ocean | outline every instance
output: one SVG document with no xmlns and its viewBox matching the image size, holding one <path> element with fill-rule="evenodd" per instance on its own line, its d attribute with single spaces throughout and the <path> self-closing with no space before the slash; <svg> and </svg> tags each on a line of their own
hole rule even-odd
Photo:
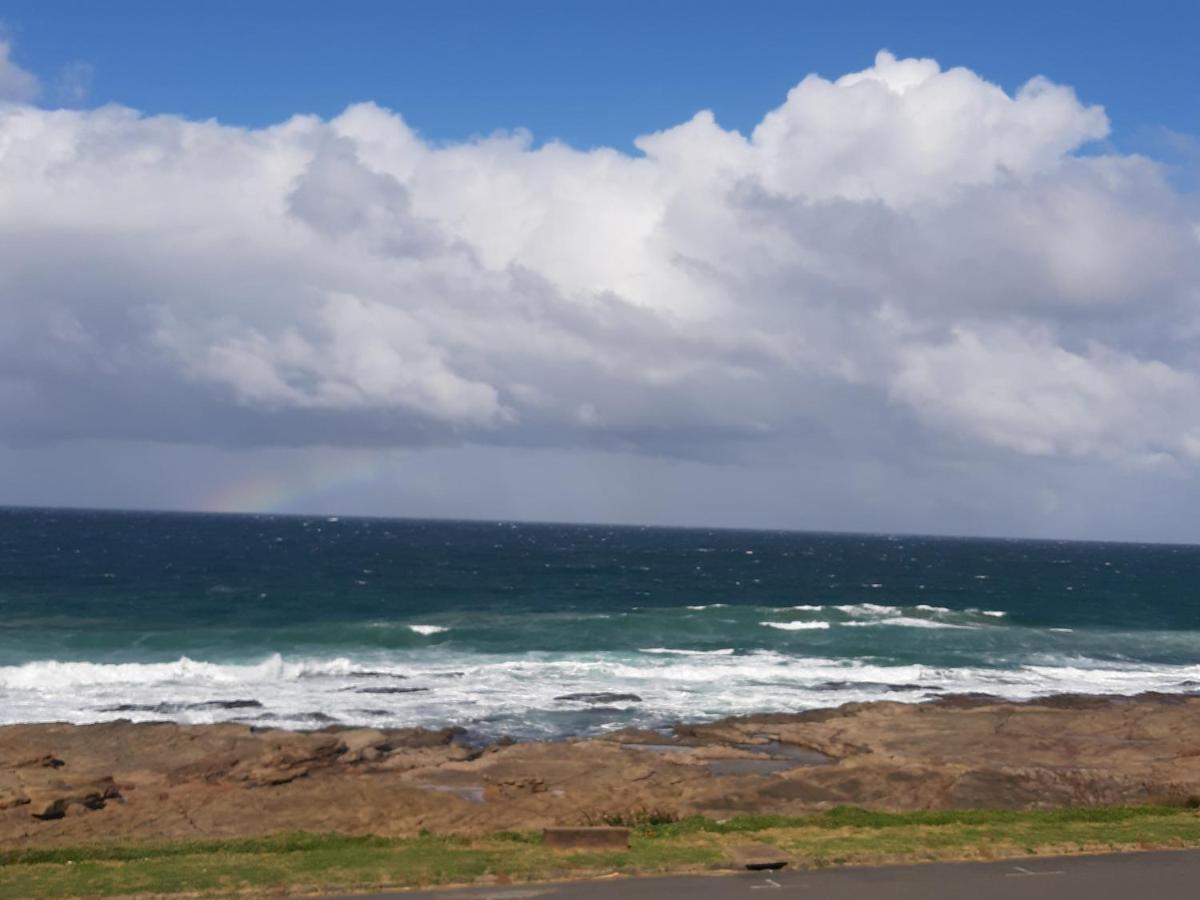
<svg viewBox="0 0 1200 900">
<path fill-rule="evenodd" d="M 1200 688 L 1200 547 L 1184 546 L 634 527 L 313 517 L 0 509 L 0 722 L 140 720 L 231 721 L 277 727 L 460 725 L 477 736 L 558 737 L 764 711 L 794 711 L 865 700 L 921 701 L 956 692 L 982 692 L 1016 699 L 1058 693 L 1188 692 Z"/>
</svg>

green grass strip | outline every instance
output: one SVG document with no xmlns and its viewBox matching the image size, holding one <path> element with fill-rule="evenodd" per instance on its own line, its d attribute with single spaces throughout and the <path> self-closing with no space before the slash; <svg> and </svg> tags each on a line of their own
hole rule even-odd
<svg viewBox="0 0 1200 900">
<path fill-rule="evenodd" d="M 694 816 L 674 822 L 660 812 L 632 811 L 625 818 L 636 827 L 629 851 L 565 852 L 544 848 L 540 833 L 504 832 L 476 838 L 426 834 L 405 838 L 298 833 L 243 839 L 106 844 L 0 851 L 0 898 L 25 898 L 190 893 L 228 896 L 243 892 L 328 891 L 475 883 L 484 878 L 504 882 L 580 877 L 616 871 L 628 874 L 705 870 L 724 865 L 744 834 L 777 845 L 801 866 L 1004 857 L 1050 852 L 1094 852 L 1098 850 L 1200 846 L 1200 812 L 1176 807 L 1081 808 L 1037 811 L 984 810 L 890 813 L 841 807 L 808 817 L 738 816 L 723 821 Z"/>
</svg>

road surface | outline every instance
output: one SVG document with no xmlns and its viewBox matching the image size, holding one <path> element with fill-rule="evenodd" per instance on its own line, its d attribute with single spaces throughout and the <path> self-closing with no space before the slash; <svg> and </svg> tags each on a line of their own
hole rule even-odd
<svg viewBox="0 0 1200 900">
<path fill-rule="evenodd" d="M 1194 900 L 1200 899 L 1200 850 L 1010 860 L 1001 862 L 926 864 L 922 865 L 734 874 L 725 876 L 679 876 L 635 879 L 613 878 L 594 881 L 449 889 L 369 895 L 372 900 L 395 898 L 431 900 L 632 900 L 723 900 L 727 898 L 821 900 L 1030 900 Z"/>
</svg>

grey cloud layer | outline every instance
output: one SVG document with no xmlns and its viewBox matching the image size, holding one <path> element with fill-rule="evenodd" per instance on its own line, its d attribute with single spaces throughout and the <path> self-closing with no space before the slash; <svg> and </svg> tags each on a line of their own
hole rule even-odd
<svg viewBox="0 0 1200 900">
<path fill-rule="evenodd" d="M 1159 166 L 1146 158 L 1076 152 L 1108 134 L 1106 115 L 1063 87 L 1036 78 L 1012 97 L 968 71 L 880 54 L 872 68 L 831 82 L 810 75 L 748 137 L 721 129 L 709 113 L 637 141 L 642 156 L 533 144 L 520 132 L 447 147 L 424 142 L 394 113 L 364 103 L 329 121 L 303 116 L 260 131 L 140 114 L 121 107 L 54 112 L 19 103 L 0 106 L 0 435 L 13 440 L 96 437 L 218 443 L 396 445 L 453 440 L 553 446 L 617 447 L 686 456 L 772 439 L 818 438 L 829 447 L 862 439 L 864 429 L 1000 453 L 1174 465 L 1200 459 L 1200 362 L 1195 351 L 1200 290 L 1200 219 L 1193 199 L 1172 190 Z"/>
</svg>

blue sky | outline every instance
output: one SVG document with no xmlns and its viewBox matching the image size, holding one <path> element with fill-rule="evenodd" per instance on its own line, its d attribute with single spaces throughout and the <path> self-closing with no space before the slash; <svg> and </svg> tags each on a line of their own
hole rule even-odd
<svg viewBox="0 0 1200 900">
<path fill-rule="evenodd" d="M 1200 103 L 1200 3 L 1104 3 L 320 2 L 0 0 L 0 503 L 277 511 L 1200 541 Z"/>
<path fill-rule="evenodd" d="M 628 148 L 631 139 L 711 107 L 723 125 L 747 131 L 807 72 L 833 77 L 866 66 L 881 47 L 903 56 L 933 56 L 945 67 L 964 65 L 1011 91 L 1037 73 L 1074 86 L 1085 101 L 1103 103 L 1113 123 L 1113 140 L 1121 148 L 1163 150 L 1158 128 L 1200 134 L 1196 85 L 1200 83 L 1200 2 L 945 2 L 712 2 L 708 0 L 513 2 L 321 2 L 314 0 L 185 3 L 150 0 L 1 0 L 0 20 L 7 24 L 18 62 L 51 85 L 65 67 L 81 62 L 93 67 L 91 103 L 115 101 L 149 112 L 166 112 L 260 126 L 303 111 L 329 117 L 354 101 L 370 99 L 401 112 L 409 123 L 433 139 L 459 139 L 501 128 L 528 127 L 539 141 L 554 137 L 578 146 L 609 145 Z"/>
</svg>

